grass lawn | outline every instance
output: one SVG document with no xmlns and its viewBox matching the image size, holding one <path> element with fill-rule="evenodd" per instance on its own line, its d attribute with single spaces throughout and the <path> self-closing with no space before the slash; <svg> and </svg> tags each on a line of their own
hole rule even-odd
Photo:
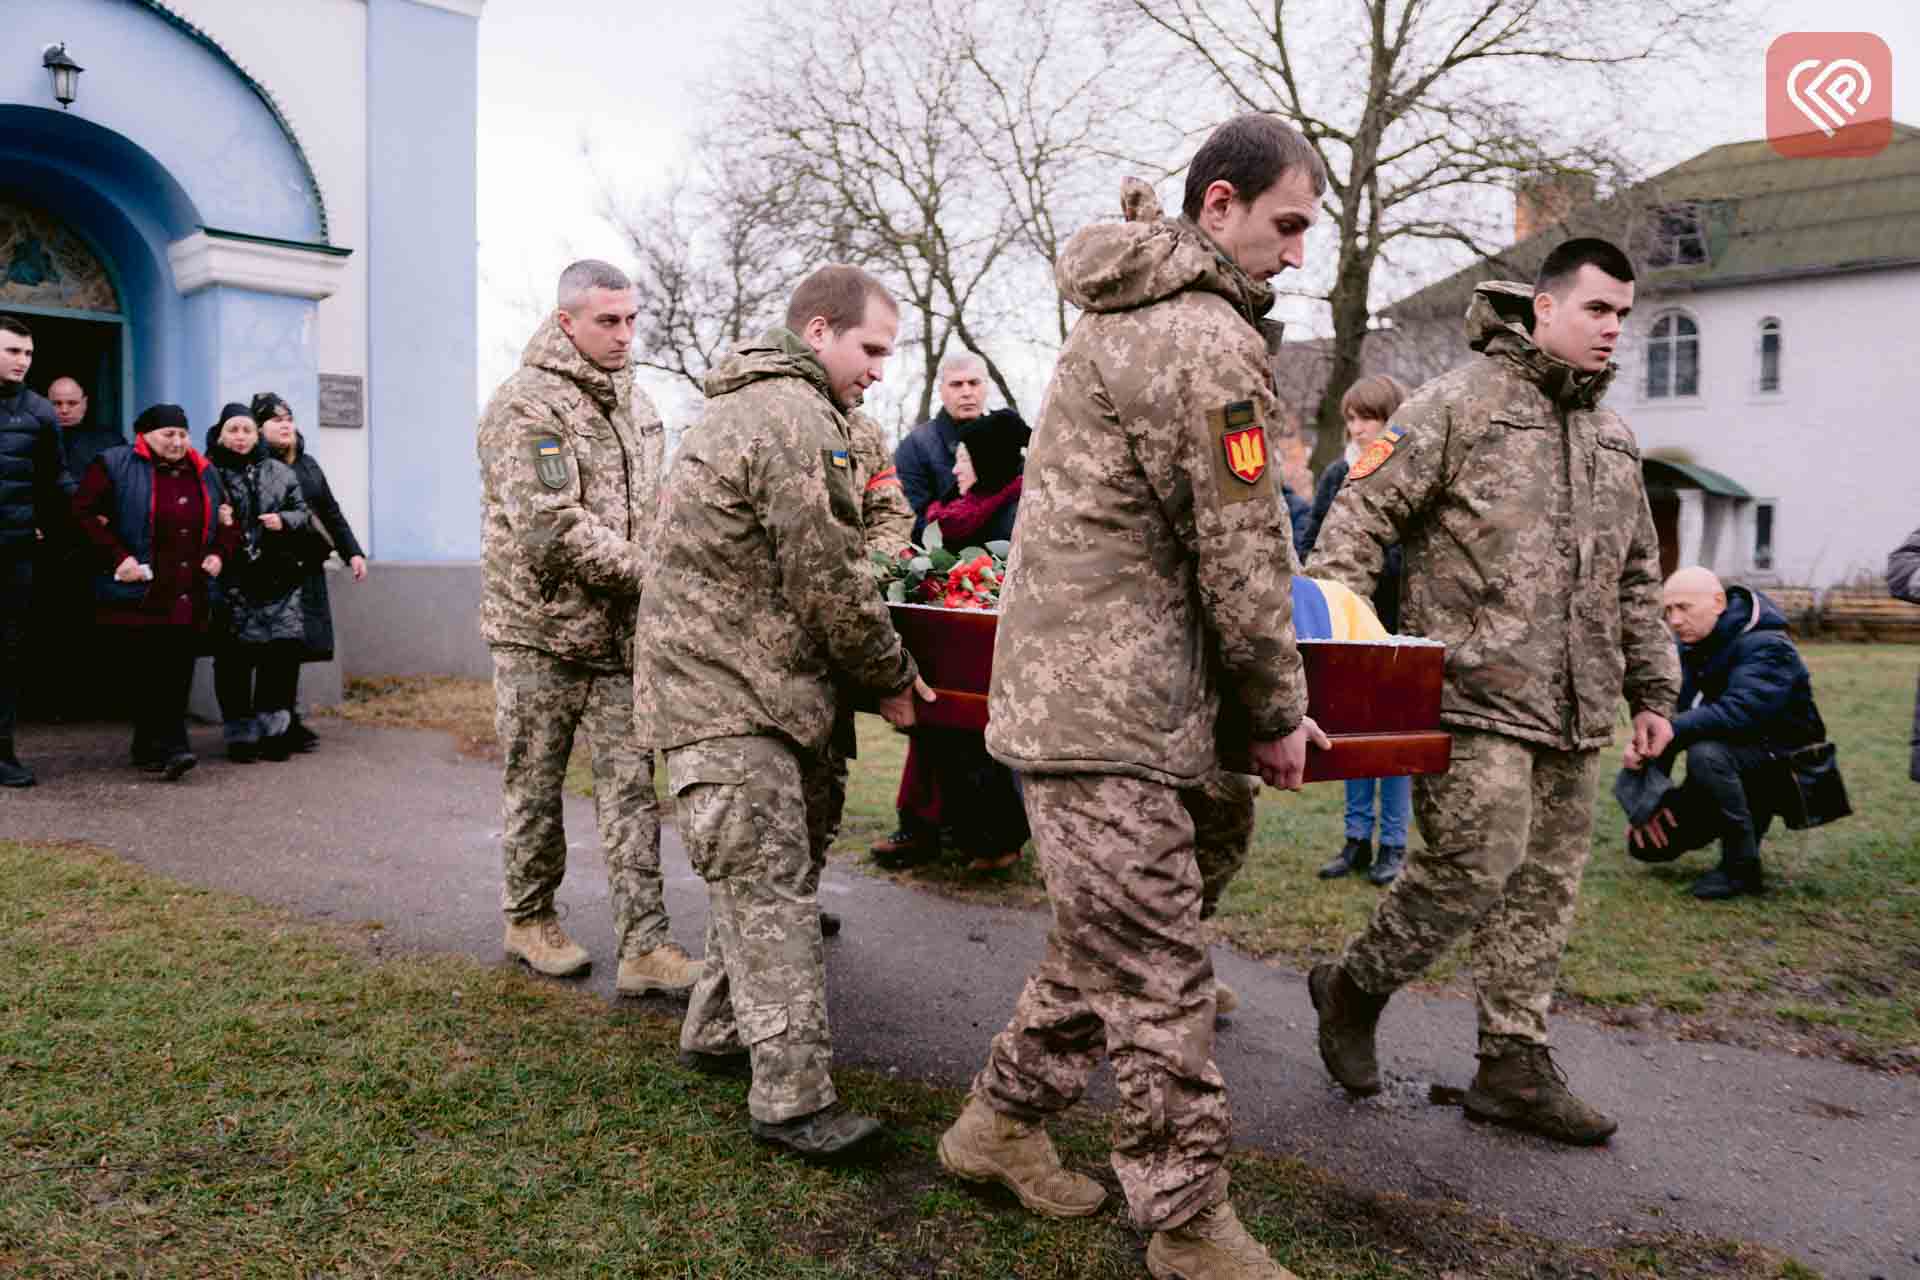
<svg viewBox="0 0 1920 1280">
<path fill-rule="evenodd" d="M 241 898 L 172 883 L 85 846 L 0 844 L 0 1177 L 0 1274 L 51 1277 L 643 1276 L 648 1277 L 1140 1277 L 1143 1240 L 1116 1210 L 1069 1224 L 1033 1218 L 1001 1191 L 973 1192 L 940 1174 L 932 1145 L 961 1102 L 958 1093 L 844 1071 L 837 1078 L 851 1104 L 884 1118 L 891 1130 L 860 1163 L 825 1170 L 760 1147 L 745 1134 L 744 1086 L 687 1073 L 675 1064 L 676 1019 L 658 1010 L 613 1008 L 575 989 L 459 958 L 374 959 L 356 930 L 305 924 Z M 1815 1274 L 1765 1248 L 1686 1237 L 1626 1236 L 1592 1250 L 1542 1240 L 1449 1206 L 1358 1193 L 1300 1164 L 1236 1152 L 1234 1198 L 1251 1229 L 1304 1278 L 1798 1277 Z M 1096 1118 L 1059 1133 L 1066 1160 L 1113 1184 Z"/>
<path fill-rule="evenodd" d="M 1685 895 L 1689 881 L 1714 863 L 1708 850 L 1660 867 L 1635 863 L 1625 853 L 1622 818 L 1609 792 L 1618 751 L 1608 753 L 1596 806 L 1596 844 L 1561 978 L 1562 1003 L 1609 1021 L 1652 1022 L 1678 1034 L 1784 1046 L 1906 1070 L 1920 1070 L 1920 789 L 1906 775 L 1918 647 L 1822 644 L 1803 648 L 1830 733 L 1836 743 L 1856 814 L 1827 828 L 1799 833 L 1776 827 L 1762 847 L 1772 891 L 1763 898 L 1704 905 Z M 1220 936 L 1245 952 L 1300 967 L 1332 953 L 1363 925 L 1380 892 L 1365 883 L 1320 881 L 1312 874 L 1342 843 L 1343 790 L 1339 784 L 1318 784 L 1297 795 L 1262 790 L 1255 848 L 1214 921 Z M 894 826 L 893 802 L 906 741 L 876 717 L 863 715 L 838 853 L 878 875 L 863 851 Z M 342 712 L 358 719 L 436 724 L 477 742 L 490 739 L 491 701 L 471 693 L 445 694 L 443 714 L 420 709 L 417 682 L 382 682 L 383 688 L 356 684 Z M 1011 873 L 983 881 L 948 861 L 901 876 L 941 892 L 1040 902 L 1044 897 L 1030 858 Z M 1429 975 L 1435 984 L 1465 984 L 1462 948 Z M 484 718 L 457 709 L 484 703 Z"/>
</svg>

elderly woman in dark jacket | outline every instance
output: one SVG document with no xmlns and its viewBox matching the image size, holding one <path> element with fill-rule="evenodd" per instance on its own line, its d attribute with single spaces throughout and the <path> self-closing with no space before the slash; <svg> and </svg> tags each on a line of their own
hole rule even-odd
<svg viewBox="0 0 1920 1280">
<path fill-rule="evenodd" d="M 301 589 L 306 623 L 302 662 L 326 662 L 334 656 L 334 640 L 325 563 L 330 554 L 338 554 L 346 564 L 355 582 L 365 581 L 367 570 L 366 556 L 332 492 L 320 462 L 307 453 L 288 402 L 273 392 L 254 395 L 250 408 L 271 454 L 292 467 L 300 482 L 302 493 L 314 521 L 308 541 L 308 572 Z M 301 720 L 296 696 L 287 740 L 294 751 L 310 751 L 317 745 L 317 736 Z"/>
<path fill-rule="evenodd" d="M 91 547 L 97 571 L 94 588 L 97 621 L 125 639 L 134 707 L 133 764 L 174 781 L 198 762 L 189 749 L 185 719 L 195 663 L 203 649 L 211 611 L 210 588 L 239 550 L 237 532 L 223 516 L 224 490 L 210 461 L 191 449 L 187 418 L 180 406 L 156 403 L 134 420 L 135 441 L 106 450 L 88 466 L 73 500 L 74 520 Z"/>
<path fill-rule="evenodd" d="M 1900 599 L 1920 605 L 1920 528 L 1916 528 L 1889 557 L 1886 573 L 1887 584 L 1891 594 Z M 1916 690 L 1915 712 L 1911 746 L 1910 775 L 1913 781 L 1920 782 L 1920 690 Z"/>
<path fill-rule="evenodd" d="M 240 542 L 240 550 L 223 586 L 228 612 L 224 633 L 215 638 L 215 681 L 229 757 L 239 764 L 261 758 L 284 762 L 291 750 L 288 733 L 305 631 L 302 591 L 310 516 L 293 469 L 266 453 L 255 422 L 246 406 L 231 402 L 208 434 L 208 457 L 218 471 Z"/>
</svg>

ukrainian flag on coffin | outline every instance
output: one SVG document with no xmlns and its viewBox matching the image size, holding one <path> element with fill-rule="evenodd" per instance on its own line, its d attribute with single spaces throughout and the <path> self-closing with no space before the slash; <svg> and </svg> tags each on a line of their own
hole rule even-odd
<svg viewBox="0 0 1920 1280">
<path fill-rule="evenodd" d="M 1388 638 L 1388 633 L 1377 617 L 1370 603 L 1336 581 L 1313 579 L 1296 573 L 1292 578 L 1292 623 L 1297 639 L 1357 641 L 1379 641 Z"/>
</svg>

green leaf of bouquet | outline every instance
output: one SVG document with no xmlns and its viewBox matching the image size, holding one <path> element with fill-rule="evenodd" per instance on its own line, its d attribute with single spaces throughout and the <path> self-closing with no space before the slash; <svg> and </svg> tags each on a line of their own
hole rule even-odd
<svg viewBox="0 0 1920 1280">
<path fill-rule="evenodd" d="M 907 599 L 907 586 L 904 580 L 896 579 L 887 585 L 886 598 L 891 603 L 905 603 Z"/>
<path fill-rule="evenodd" d="M 958 554 L 959 562 L 966 563 L 991 554 L 980 546 L 972 546 L 963 549 Z"/>
<path fill-rule="evenodd" d="M 993 540 L 985 543 L 985 550 L 997 558 L 1004 560 L 1010 553 L 1011 543 L 1007 540 Z"/>
<path fill-rule="evenodd" d="M 908 570 L 911 576 L 917 579 L 923 577 L 933 569 L 932 559 L 928 556 L 917 556 L 908 562 Z"/>
<path fill-rule="evenodd" d="M 926 525 L 923 531 L 923 545 L 926 550 L 931 552 L 943 549 L 944 543 L 942 532 L 939 523 L 935 521 Z"/>
<path fill-rule="evenodd" d="M 930 548 L 928 557 L 934 571 L 945 572 L 952 568 L 961 561 L 953 553 L 942 548 Z"/>
</svg>

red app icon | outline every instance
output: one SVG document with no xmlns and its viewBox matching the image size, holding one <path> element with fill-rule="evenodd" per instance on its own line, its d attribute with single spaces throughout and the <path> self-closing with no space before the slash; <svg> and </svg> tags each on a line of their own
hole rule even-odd
<svg viewBox="0 0 1920 1280">
<path fill-rule="evenodd" d="M 1766 57 L 1768 139 L 1776 153 L 1788 157 L 1862 157 L 1874 155 L 1888 145 L 1892 135 L 1892 61 L 1890 47 L 1879 36 L 1864 32 L 1794 32 L 1781 35 L 1769 46 Z"/>
</svg>

